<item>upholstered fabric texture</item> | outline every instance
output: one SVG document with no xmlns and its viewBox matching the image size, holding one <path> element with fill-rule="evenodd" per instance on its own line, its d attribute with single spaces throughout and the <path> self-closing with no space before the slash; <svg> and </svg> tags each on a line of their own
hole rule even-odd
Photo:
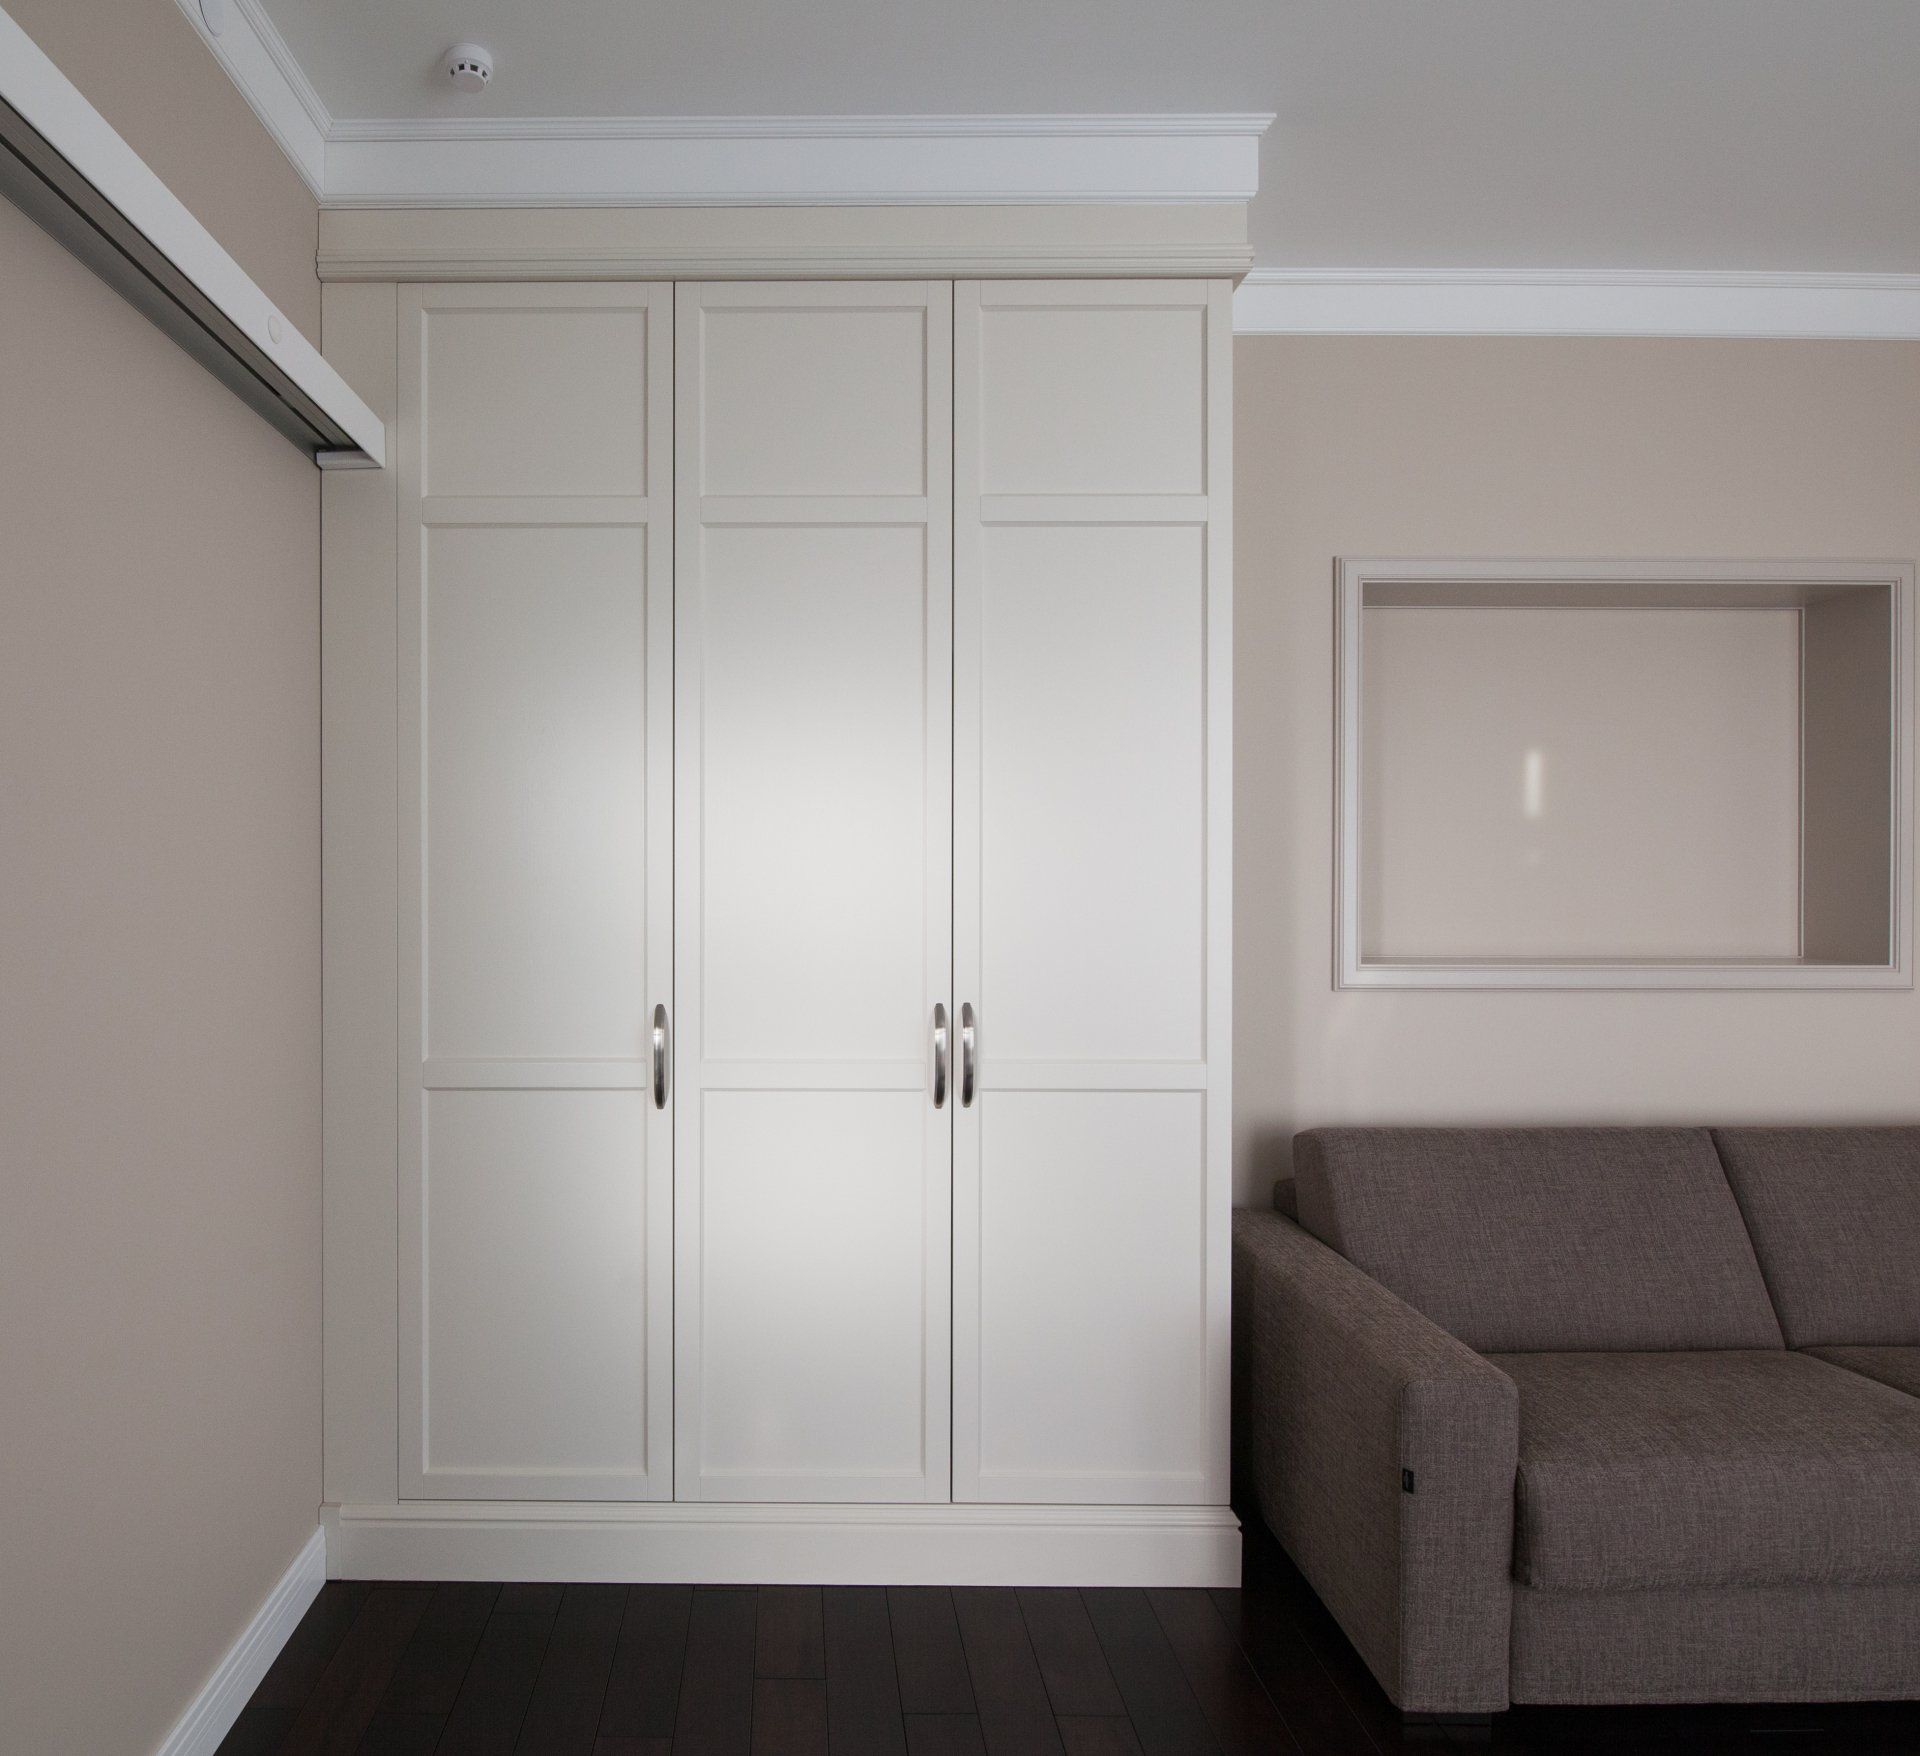
<svg viewBox="0 0 1920 1756">
<path fill-rule="evenodd" d="M 1295 1138 L 1295 1181 L 1300 1220 L 1308 1230 L 1471 1348 L 1484 1352 L 1778 1348 L 1783 1341 L 1745 1226 L 1706 1129 L 1346 1129 L 1309 1130 Z"/>
<path fill-rule="evenodd" d="M 1713 1135 L 1745 1218 L 1789 1346 L 1920 1346 L 1920 1127 L 1886 1128 L 1717 1129 Z"/>
<path fill-rule="evenodd" d="M 1511 1689 L 1515 1703 L 1553 1704 L 1910 1700 L 1920 1696 L 1920 1583 L 1880 1585 L 1764 1587 L 1575 1593 L 1515 1589 Z"/>
<path fill-rule="evenodd" d="M 1920 1399 L 1920 1347 L 1816 1347 L 1805 1351 L 1829 1363 L 1858 1373 Z"/>
<path fill-rule="evenodd" d="M 1248 1458 L 1265 1518 L 1396 1703 L 1407 1711 L 1485 1713 L 1506 1706 L 1517 1397 L 1510 1379 L 1282 1215 L 1242 1209 L 1233 1214 L 1237 1371 L 1245 1376 L 1252 1431 Z"/>
<path fill-rule="evenodd" d="M 1810 1356 L 1780 1351 L 1709 1353 L 1516 1354 L 1493 1359 L 1517 1383 L 1521 1397 L 1514 1576 L 1526 1585 L 1575 1592 L 1671 1587 L 1920 1582 L 1920 1401 Z"/>
</svg>

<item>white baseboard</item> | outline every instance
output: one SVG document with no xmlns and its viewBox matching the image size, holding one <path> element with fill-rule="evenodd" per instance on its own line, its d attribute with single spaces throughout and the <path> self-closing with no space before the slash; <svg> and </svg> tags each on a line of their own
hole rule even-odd
<svg viewBox="0 0 1920 1756">
<path fill-rule="evenodd" d="M 302 1548 L 158 1750 L 157 1756 L 213 1756 L 320 1590 L 327 1576 L 326 1531 L 319 1527 Z"/>
<path fill-rule="evenodd" d="M 334 1578 L 689 1583 L 952 1584 L 1219 1587 L 1239 1583 L 1241 1527 L 1229 1508 L 1166 1506 L 822 1506 L 667 1503 L 649 1504 L 423 1502 L 323 1507 L 329 1570 Z"/>
</svg>

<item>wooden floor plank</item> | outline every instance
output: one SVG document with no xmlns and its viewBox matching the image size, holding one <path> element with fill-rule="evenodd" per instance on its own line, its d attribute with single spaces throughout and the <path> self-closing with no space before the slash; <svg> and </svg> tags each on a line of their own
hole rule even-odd
<svg viewBox="0 0 1920 1756">
<path fill-rule="evenodd" d="M 380 1702 L 379 1716 L 435 1716 L 443 1719 L 450 1713 L 487 1622 L 501 1591 L 499 1585 L 454 1583 L 437 1586 Z"/>
<path fill-rule="evenodd" d="M 973 1713 L 909 1714 L 905 1716 L 906 1739 L 909 1756 L 986 1756 L 980 1722 Z"/>
<path fill-rule="evenodd" d="M 887 1597 L 901 1708 L 906 1715 L 972 1715 L 976 1707 L 951 1593 L 946 1587 L 888 1587 Z"/>
<path fill-rule="evenodd" d="M 217 1756 L 270 1756 L 277 1751 L 364 1605 L 371 1588 L 365 1581 L 328 1581 L 311 1604 L 220 1745 Z"/>
<path fill-rule="evenodd" d="M 694 1588 L 682 1585 L 634 1585 L 628 1589 L 626 1608 L 601 1711 L 599 1732 L 602 1739 L 661 1740 L 671 1742 L 674 1730 Z"/>
<path fill-rule="evenodd" d="M 594 1756 L 672 1756 L 673 1747 L 671 1738 L 643 1738 L 617 1736 L 600 1736 L 594 1747 Z"/>
<path fill-rule="evenodd" d="M 501 1593 L 478 1646 L 438 1746 L 439 1756 L 508 1756 L 513 1749 L 545 1655 L 559 1601 L 558 1593 L 534 1596 L 505 1587 Z M 523 1610 L 505 1608 L 511 1603 L 532 1606 Z"/>
<path fill-rule="evenodd" d="M 1403 1720 L 1343 1631 L 1272 1537 L 1260 1529 L 1245 1546 L 1257 1588 L 1293 1625 L 1329 1679 L 1336 1695 L 1343 1701 L 1377 1752 L 1399 1751 L 1405 1742 Z"/>
<path fill-rule="evenodd" d="M 1121 1692 L 1144 1756 L 1198 1756 L 1219 1748 L 1143 1590 L 1129 1588 L 1101 1588 L 1082 1594 L 1108 1665 Z"/>
<path fill-rule="evenodd" d="M 373 1719 L 394 1672 L 425 1611 L 432 1594 L 428 1586 L 378 1585 L 369 1591 L 362 1608 L 279 1747 L 283 1756 L 353 1756 Z"/>
<path fill-rule="evenodd" d="M 1299 1746 L 1287 1730 L 1276 1707 L 1205 1591 L 1193 1590 L 1155 1590 L 1148 1593 L 1149 1603 L 1214 1734 L 1226 1756 L 1298 1756 Z"/>
<path fill-rule="evenodd" d="M 955 1587 L 951 1593 L 988 1756 L 1063 1756 L 1062 1746 L 1042 1676 L 1014 1590 L 1000 1587 Z"/>
<path fill-rule="evenodd" d="M 752 1756 L 826 1756 L 829 1749 L 826 1683 L 823 1677 L 761 1677 L 754 1684 Z"/>
<path fill-rule="evenodd" d="M 757 1677 L 825 1679 L 824 1636 L 820 1588 L 816 1586 L 762 1586 L 758 1592 L 755 1673 Z"/>
<path fill-rule="evenodd" d="M 686 1642 L 686 1654 L 674 1734 L 674 1756 L 749 1756 L 753 1705 L 756 1593 L 753 1587 L 702 1587 L 694 1589 Z"/>
<path fill-rule="evenodd" d="M 1372 1756 L 1376 1746 L 1299 1631 L 1291 1615 L 1265 1592 L 1244 1589 L 1209 1593 L 1226 1627 L 1234 1635 L 1304 1756 Z"/>
<path fill-rule="evenodd" d="M 1124 1716 L 1060 1716 L 1058 1723 L 1066 1756 L 1140 1756 L 1140 1745 L 1130 1719 Z"/>
<path fill-rule="evenodd" d="M 905 1756 L 906 1748 L 885 1588 L 840 1586 L 823 1589 L 823 1607 L 827 1672 L 829 1747 L 834 1756 Z"/>
<path fill-rule="evenodd" d="M 607 1584 L 573 1584 L 565 1590 L 516 1745 L 517 1756 L 592 1756 L 625 1608 L 627 1587 Z"/>
<path fill-rule="evenodd" d="M 1125 1707 L 1105 1659 L 1080 1592 L 1069 1588 L 1023 1588 L 1017 1593 L 1022 1613 L 1046 1686 L 1052 1709 L 1057 1716 L 1113 1716 L 1125 1714 Z"/>
<path fill-rule="evenodd" d="M 375 1714 L 357 1748 L 356 1756 L 432 1756 L 444 1729 L 444 1716 L 429 1714 L 393 1714 L 382 1711 Z"/>
</svg>

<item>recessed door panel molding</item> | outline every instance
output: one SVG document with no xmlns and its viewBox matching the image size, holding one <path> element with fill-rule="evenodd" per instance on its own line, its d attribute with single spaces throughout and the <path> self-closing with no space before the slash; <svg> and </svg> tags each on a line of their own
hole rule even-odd
<svg viewBox="0 0 1920 1756">
<path fill-rule="evenodd" d="M 400 797 L 399 1486 L 403 1498 L 660 1499 L 672 1494 L 672 1111 L 652 1101 L 651 1013 L 672 995 L 672 296 L 668 287 L 402 287 L 399 298 Z"/>
<path fill-rule="evenodd" d="M 1230 1015 L 1230 315 L 1227 283 L 959 282 L 955 295 L 955 1001 L 970 1009 L 975 1097 L 955 1112 L 954 1491 L 957 1501 L 1221 1504 L 1226 1498 Z"/>
<path fill-rule="evenodd" d="M 681 285 L 677 288 L 676 809 L 676 1496 L 684 1500 L 923 1501 L 949 1497 L 950 1108 L 935 1106 L 931 1043 L 934 1008 L 951 1006 L 951 288 L 944 283 Z"/>
</svg>

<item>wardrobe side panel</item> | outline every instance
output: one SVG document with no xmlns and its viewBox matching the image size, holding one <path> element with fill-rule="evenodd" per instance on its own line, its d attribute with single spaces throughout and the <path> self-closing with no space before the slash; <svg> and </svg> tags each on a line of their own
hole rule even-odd
<svg viewBox="0 0 1920 1756">
<path fill-rule="evenodd" d="M 324 1243 L 324 1339 L 323 1498 L 329 1503 L 388 1503 L 397 1496 L 396 1269 L 396 814 L 397 810 L 396 661 L 397 469 L 328 472 L 321 481 L 322 838 Z M 393 432 L 396 419 L 397 288 L 380 282 L 328 284 L 321 293 L 324 354 Z"/>
</svg>

